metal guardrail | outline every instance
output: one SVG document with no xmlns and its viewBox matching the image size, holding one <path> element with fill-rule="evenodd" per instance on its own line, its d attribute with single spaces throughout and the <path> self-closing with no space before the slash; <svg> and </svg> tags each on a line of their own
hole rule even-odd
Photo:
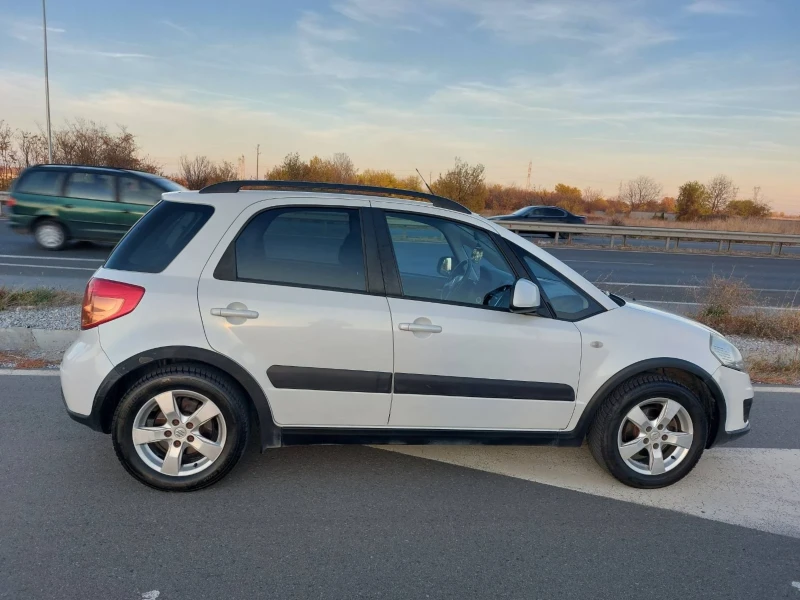
<svg viewBox="0 0 800 600">
<path fill-rule="evenodd" d="M 9 192 L 0 191 L 0 217 L 4 216 L 3 215 L 3 206 L 10 196 Z"/>
<path fill-rule="evenodd" d="M 567 245 L 572 243 L 572 236 L 581 234 L 610 237 L 610 247 L 615 247 L 616 238 L 621 238 L 623 248 L 627 245 L 627 238 L 665 239 L 665 250 L 678 249 L 681 240 L 706 241 L 718 241 L 718 251 L 722 252 L 725 244 L 725 251 L 730 252 L 732 243 L 764 244 L 770 246 L 770 255 L 780 255 L 784 245 L 800 245 L 800 235 L 754 233 L 750 232 L 701 230 L 659 227 L 644 227 L 531 223 L 522 221 L 496 221 L 496 223 L 503 226 L 516 233 L 539 233 L 554 234 L 554 244 L 558 244 L 560 239 L 565 237 Z M 672 240 L 676 241 L 673 248 L 670 244 Z"/>
</svg>

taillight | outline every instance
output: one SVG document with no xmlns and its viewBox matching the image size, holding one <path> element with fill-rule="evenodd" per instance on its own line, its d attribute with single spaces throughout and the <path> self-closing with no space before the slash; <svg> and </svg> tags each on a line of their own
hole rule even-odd
<svg viewBox="0 0 800 600">
<path fill-rule="evenodd" d="M 12 207 L 16 205 L 17 203 L 16 199 L 10 196 L 9 196 L 5 203 L 7 207 Z"/>
<path fill-rule="evenodd" d="M 135 285 L 98 278 L 92 278 L 87 285 L 84 296 L 81 317 L 81 329 L 86 330 L 128 314 L 133 311 L 141 300 L 145 292 L 144 288 Z"/>
</svg>

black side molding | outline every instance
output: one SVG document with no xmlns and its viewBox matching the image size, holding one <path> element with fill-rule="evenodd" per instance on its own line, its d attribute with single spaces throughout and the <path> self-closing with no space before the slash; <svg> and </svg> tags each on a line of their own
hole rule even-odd
<svg viewBox="0 0 800 600">
<path fill-rule="evenodd" d="M 271 382 L 276 388 L 306 390 L 375 393 L 391 393 L 392 387 L 392 374 L 388 372 L 366 371 L 323 368 L 317 368 L 273 365 L 266 371 Z"/>
<path fill-rule="evenodd" d="M 570 385 L 555 383 L 508 380 L 396 373 L 395 378 L 394 393 L 399 394 L 499 398 L 575 402 L 575 391 Z"/>
</svg>

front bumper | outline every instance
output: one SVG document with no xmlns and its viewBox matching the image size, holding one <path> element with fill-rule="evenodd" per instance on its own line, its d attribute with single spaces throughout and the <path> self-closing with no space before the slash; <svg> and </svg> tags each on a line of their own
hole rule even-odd
<svg viewBox="0 0 800 600">
<path fill-rule="evenodd" d="M 712 375 L 724 397 L 724 403 L 719 404 L 719 423 L 711 445 L 716 446 L 728 443 L 750 432 L 750 412 L 754 397 L 753 387 L 748 374 L 722 366 Z"/>
</svg>

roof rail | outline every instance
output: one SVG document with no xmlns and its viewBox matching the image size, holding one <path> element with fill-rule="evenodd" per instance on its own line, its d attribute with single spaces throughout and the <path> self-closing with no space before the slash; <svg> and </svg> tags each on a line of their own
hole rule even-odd
<svg viewBox="0 0 800 600">
<path fill-rule="evenodd" d="M 238 193 L 242 187 L 255 187 L 279 190 L 318 192 L 345 193 L 371 195 L 387 195 L 414 198 L 430 201 L 435 207 L 453 210 L 462 213 L 471 214 L 470 210 L 461 204 L 448 198 L 417 191 L 383 187 L 351 184 L 316 182 L 292 181 L 257 180 L 240 180 L 216 183 L 203 188 L 198 192 L 202 194 L 213 193 Z"/>
</svg>

